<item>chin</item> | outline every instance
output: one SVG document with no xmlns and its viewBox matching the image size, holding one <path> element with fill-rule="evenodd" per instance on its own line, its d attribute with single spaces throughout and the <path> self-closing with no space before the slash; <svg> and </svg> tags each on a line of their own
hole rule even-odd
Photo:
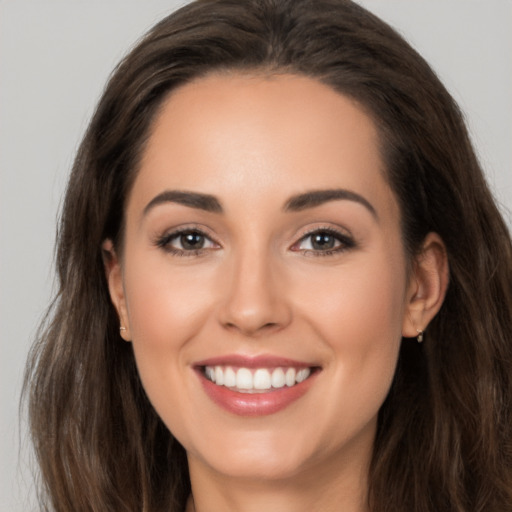
<svg viewBox="0 0 512 512">
<path fill-rule="evenodd" d="M 312 438 L 310 443 L 307 437 L 294 438 L 289 432 L 259 432 L 252 432 L 239 433 L 232 432 L 223 439 L 217 432 L 216 443 L 206 442 L 207 446 L 201 443 L 193 449 L 187 450 L 190 463 L 198 462 L 207 466 L 216 473 L 231 478 L 237 478 L 257 481 L 286 480 L 294 477 L 314 465 L 315 453 L 319 455 Z"/>
<path fill-rule="evenodd" d="M 255 481 L 280 481 L 292 478 L 298 474 L 303 467 L 307 466 L 306 461 L 300 459 L 300 457 L 288 455 L 276 450 L 270 455 L 260 453 L 250 452 L 247 450 L 242 454 L 238 453 L 234 453 L 229 456 L 224 457 L 222 461 L 212 461 L 211 468 L 216 472 L 230 478 Z"/>
</svg>

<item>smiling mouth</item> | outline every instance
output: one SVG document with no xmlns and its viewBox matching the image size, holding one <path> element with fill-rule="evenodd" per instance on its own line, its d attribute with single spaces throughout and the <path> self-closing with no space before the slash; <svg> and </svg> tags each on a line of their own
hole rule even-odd
<svg viewBox="0 0 512 512">
<path fill-rule="evenodd" d="M 214 366 L 202 366 L 200 369 L 205 378 L 209 381 L 220 387 L 222 386 L 236 392 L 256 394 L 257 393 L 266 393 L 285 388 L 291 388 L 307 380 L 319 368 L 313 367 L 299 367 L 251 368 L 216 365 Z"/>
<path fill-rule="evenodd" d="M 282 357 L 265 354 L 251 357 L 238 354 L 231 354 L 212 358 L 195 363 L 194 369 L 207 396 L 216 404 L 230 413 L 244 417 L 260 417 L 274 414 L 287 408 L 307 393 L 317 379 L 317 375 L 321 372 L 322 367 Z"/>
</svg>

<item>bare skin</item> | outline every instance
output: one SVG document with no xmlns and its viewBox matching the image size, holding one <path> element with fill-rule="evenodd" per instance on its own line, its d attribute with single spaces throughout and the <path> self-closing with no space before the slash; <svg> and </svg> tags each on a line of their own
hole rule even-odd
<svg viewBox="0 0 512 512">
<path fill-rule="evenodd" d="M 259 75 L 211 75 L 174 91 L 163 106 L 154 126 L 128 202 L 123 257 L 119 258 L 108 240 L 103 247 L 112 254 L 107 269 L 111 297 L 125 330 L 121 335 L 133 344 L 138 369 L 148 397 L 166 425 L 187 451 L 193 493 L 187 512 L 256 512 L 367 511 L 367 472 L 375 436 L 377 415 L 392 382 L 402 336 L 413 338 L 427 326 L 442 304 L 448 281 L 447 261 L 442 241 L 433 232 L 426 237 L 420 258 L 408 263 L 401 239 L 399 207 L 385 177 L 374 124 L 358 105 L 315 80 L 291 75 L 263 76 Z M 250 416 L 221 407 L 205 391 L 211 385 L 197 362 L 234 355 L 246 358 L 265 356 L 292 359 L 314 369 L 303 394 L 278 410 Z"/>
</svg>

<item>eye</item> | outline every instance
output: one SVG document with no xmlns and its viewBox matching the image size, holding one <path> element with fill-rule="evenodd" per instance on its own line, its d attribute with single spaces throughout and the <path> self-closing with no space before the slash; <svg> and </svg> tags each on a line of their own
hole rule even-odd
<svg viewBox="0 0 512 512">
<path fill-rule="evenodd" d="M 292 250 L 297 251 L 302 251 L 308 254 L 323 255 L 328 255 L 349 249 L 355 246 L 355 244 L 351 237 L 331 229 L 318 229 L 301 238 L 297 243 L 292 246 Z"/>
<path fill-rule="evenodd" d="M 185 233 L 182 233 L 174 237 L 169 243 L 178 249 L 183 250 L 194 250 L 203 249 L 207 243 L 207 238 L 202 234 L 198 232 L 189 232 Z"/>
<path fill-rule="evenodd" d="M 204 233 L 198 230 L 192 229 L 187 229 L 167 234 L 157 240 L 156 245 L 173 254 L 187 256 L 200 254 L 202 251 L 210 249 L 217 249 L 219 246 Z"/>
</svg>

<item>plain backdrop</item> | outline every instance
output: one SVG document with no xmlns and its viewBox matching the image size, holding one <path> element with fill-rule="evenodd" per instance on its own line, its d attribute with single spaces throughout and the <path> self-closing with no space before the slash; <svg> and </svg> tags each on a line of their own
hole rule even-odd
<svg viewBox="0 0 512 512">
<path fill-rule="evenodd" d="M 31 340 L 51 296 L 53 277 L 51 269 L 56 221 L 64 187 L 75 151 L 108 75 L 120 58 L 152 24 L 185 1 L 157 0 L 0 0 L 0 394 L 0 512 L 24 512 L 36 509 L 31 471 L 29 442 L 26 437 L 26 419 L 19 419 L 18 408 L 24 364 Z M 473 139 L 490 182 L 503 208 L 512 210 L 512 60 L 512 1 L 506 0 L 360 0 L 362 4 L 395 26 L 432 65 L 465 112 Z M 510 214 L 505 215 L 512 226 Z"/>
</svg>

